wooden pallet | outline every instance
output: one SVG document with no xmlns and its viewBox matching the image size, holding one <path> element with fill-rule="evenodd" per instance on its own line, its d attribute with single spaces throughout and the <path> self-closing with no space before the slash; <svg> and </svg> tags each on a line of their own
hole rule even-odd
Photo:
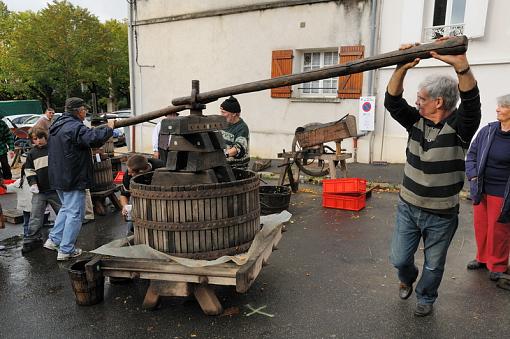
<svg viewBox="0 0 510 339">
<path fill-rule="evenodd" d="M 218 315 L 223 312 L 223 308 L 214 291 L 213 285 L 220 285 L 235 286 L 238 293 L 246 292 L 258 276 L 263 266 L 267 264 L 268 259 L 280 240 L 282 227 L 280 225 L 277 231 L 266 240 L 262 250 L 259 255 L 240 266 L 232 262 L 206 267 L 187 267 L 172 261 L 151 259 L 138 259 L 101 256 L 96 256 L 85 265 L 88 279 L 92 280 L 99 270 L 105 276 L 116 278 L 137 278 L 150 280 L 150 284 L 144 299 L 143 308 L 148 309 L 153 309 L 157 307 L 160 297 L 165 296 L 187 296 L 194 295 L 206 315 Z"/>
</svg>

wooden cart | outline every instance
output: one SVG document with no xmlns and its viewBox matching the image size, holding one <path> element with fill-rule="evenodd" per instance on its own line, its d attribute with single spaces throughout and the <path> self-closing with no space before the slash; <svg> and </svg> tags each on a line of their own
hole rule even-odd
<svg viewBox="0 0 510 339">
<path fill-rule="evenodd" d="M 85 265 L 85 269 L 88 281 L 98 281 L 98 276 L 106 276 L 114 278 L 148 279 L 150 283 L 143 302 L 143 309 L 153 309 L 157 307 L 160 296 L 187 296 L 194 295 L 206 315 L 218 315 L 223 312 L 223 308 L 214 291 L 214 285 L 220 285 L 235 286 L 238 293 L 245 293 L 255 280 L 274 249 L 276 249 L 281 237 L 282 225 L 279 225 L 275 231 L 265 239 L 262 249 L 258 255 L 240 266 L 232 262 L 212 266 L 200 267 L 188 267 L 172 261 L 151 259 L 137 259 L 103 256 L 97 255 Z"/>
<path fill-rule="evenodd" d="M 346 160 L 352 157 L 352 153 L 347 153 L 342 149 L 341 144 L 342 140 L 348 138 L 357 136 L 356 119 L 351 115 L 347 115 L 337 121 L 323 124 L 319 123 L 312 123 L 296 129 L 295 135 L 292 144 L 292 152 L 287 152 L 279 153 L 278 157 L 284 159 L 279 179 L 279 185 L 283 185 L 287 176 L 289 183 L 293 191 L 296 192 L 298 186 L 300 173 L 301 171 L 310 176 L 321 177 L 329 174 L 331 178 L 336 178 L 336 169 L 339 163 L 343 177 L 347 176 Z M 291 169 L 294 163 L 297 167 L 297 173 L 295 178 Z M 331 142 L 335 142 L 335 149 L 334 149 L 325 144 Z"/>
</svg>

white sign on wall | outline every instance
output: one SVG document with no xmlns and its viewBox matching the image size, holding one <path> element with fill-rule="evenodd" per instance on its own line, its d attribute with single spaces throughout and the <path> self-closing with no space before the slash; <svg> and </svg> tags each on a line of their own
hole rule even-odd
<svg viewBox="0 0 510 339">
<path fill-rule="evenodd" d="M 360 131 L 373 131 L 375 128 L 375 96 L 370 96 L 366 97 L 360 97 L 359 102 L 358 127 Z"/>
</svg>

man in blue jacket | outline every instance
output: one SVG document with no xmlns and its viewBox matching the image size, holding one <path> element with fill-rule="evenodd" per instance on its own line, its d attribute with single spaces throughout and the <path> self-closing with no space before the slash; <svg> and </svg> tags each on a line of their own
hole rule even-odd
<svg viewBox="0 0 510 339">
<path fill-rule="evenodd" d="M 81 255 L 82 250 L 74 246 L 81 227 L 84 216 L 85 198 L 85 189 L 90 188 L 92 184 L 93 168 L 91 148 L 101 147 L 113 134 L 114 121 L 108 121 L 108 127 L 94 128 L 88 128 L 83 123 L 89 108 L 82 98 L 71 97 L 66 100 L 66 112 L 51 125 L 48 143 L 48 166 L 50 186 L 55 189 L 62 203 L 62 206 L 56 218 L 54 226 L 44 246 L 45 248 L 58 251 L 57 260 L 62 261 Z"/>
</svg>

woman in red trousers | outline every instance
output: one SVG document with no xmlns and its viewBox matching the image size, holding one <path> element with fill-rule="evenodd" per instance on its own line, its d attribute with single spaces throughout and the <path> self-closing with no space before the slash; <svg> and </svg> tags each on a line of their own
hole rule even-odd
<svg viewBox="0 0 510 339">
<path fill-rule="evenodd" d="M 477 245 L 477 252 L 476 259 L 468 263 L 467 268 L 472 270 L 474 269 L 487 268 L 490 272 L 489 278 L 494 281 L 498 280 L 507 270 L 510 250 L 510 166 L 510 94 L 497 98 L 497 121 L 490 123 L 481 129 L 472 143 L 468 152 L 466 160 L 466 174 L 470 184 L 470 193 L 474 208 L 474 226 Z"/>
</svg>

